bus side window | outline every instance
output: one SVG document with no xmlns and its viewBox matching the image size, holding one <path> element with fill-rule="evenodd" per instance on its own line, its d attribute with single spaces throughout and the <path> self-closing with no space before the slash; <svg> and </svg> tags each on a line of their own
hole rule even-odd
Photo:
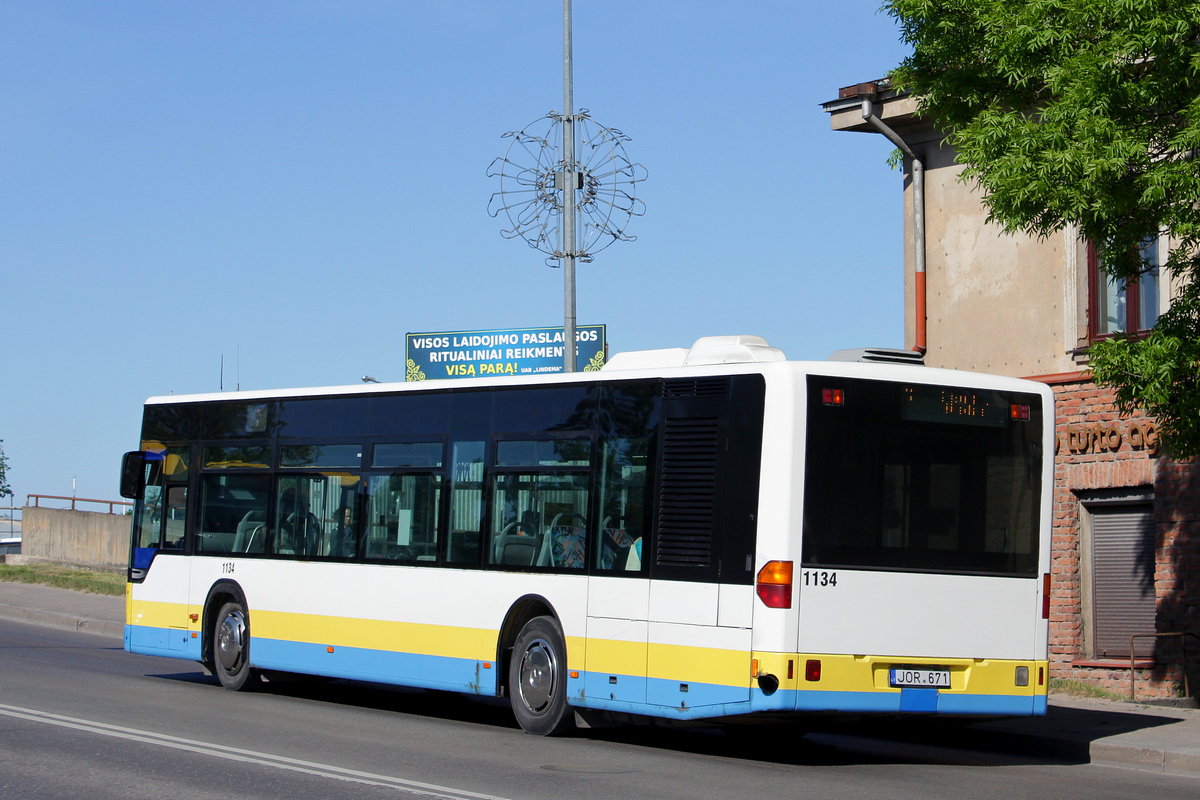
<svg viewBox="0 0 1200 800">
<path fill-rule="evenodd" d="M 161 463 L 161 467 L 165 505 L 162 511 L 161 541 L 159 546 L 164 550 L 180 551 L 184 549 L 186 528 L 190 446 L 177 446 L 168 448 Z"/>
<path fill-rule="evenodd" d="M 418 473 L 397 473 L 388 475 L 371 475 L 368 484 L 367 505 L 368 533 L 366 543 L 366 557 L 411 564 L 434 564 L 437 560 L 437 546 L 441 500 L 441 475 Z"/>
<path fill-rule="evenodd" d="M 449 523 L 449 538 L 447 544 L 447 562 L 451 564 L 478 565 L 483 505 L 483 475 L 485 443 L 481 441 L 453 442 L 452 484 Z"/>
<path fill-rule="evenodd" d="M 648 438 L 611 438 L 603 442 L 602 456 L 604 463 L 600 502 L 601 516 L 600 534 L 595 541 L 595 564 L 597 570 L 618 572 L 623 571 L 640 572 L 643 556 Z"/>
<path fill-rule="evenodd" d="M 159 547 L 163 506 L 163 487 L 159 484 L 148 484 L 144 488 L 143 497 L 141 501 L 140 514 L 137 520 L 138 530 L 135 547 L 140 548 L 155 548 Z"/>
<path fill-rule="evenodd" d="M 227 474 L 213 473 L 200 476 L 200 510 L 194 552 L 221 555 L 236 552 L 263 552 L 264 531 L 270 486 L 270 476 L 265 474 Z"/>
<path fill-rule="evenodd" d="M 583 438 L 527 439 L 515 438 L 498 440 L 496 447 L 496 465 L 490 494 L 492 529 L 487 552 L 489 565 L 550 568 L 557 570 L 582 570 L 586 565 L 591 473 L 591 440 Z"/>
<path fill-rule="evenodd" d="M 187 507 L 187 485 L 168 485 L 166 492 L 165 527 L 162 550 L 182 550 L 184 545 L 185 526 Z"/>
</svg>

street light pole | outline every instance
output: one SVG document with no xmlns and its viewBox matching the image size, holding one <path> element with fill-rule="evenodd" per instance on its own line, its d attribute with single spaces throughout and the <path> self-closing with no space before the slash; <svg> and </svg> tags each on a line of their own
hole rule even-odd
<svg viewBox="0 0 1200 800">
<path fill-rule="evenodd" d="M 562 124 L 562 138 L 563 166 L 562 170 L 563 214 L 563 247 L 562 264 L 564 276 L 564 372 L 571 373 L 576 371 L 576 294 L 575 267 L 576 263 L 575 194 L 578 178 L 578 172 L 575 160 L 574 112 L 573 104 L 572 23 L 571 0 L 563 0 L 563 40 L 564 96 Z"/>
</svg>

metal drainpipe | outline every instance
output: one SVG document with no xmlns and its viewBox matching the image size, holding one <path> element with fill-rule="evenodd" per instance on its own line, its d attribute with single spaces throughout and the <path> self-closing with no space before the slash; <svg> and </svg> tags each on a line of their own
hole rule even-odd
<svg viewBox="0 0 1200 800">
<path fill-rule="evenodd" d="M 915 256 L 914 286 L 915 300 L 915 351 L 926 353 L 927 314 L 926 309 L 926 269 L 924 177 L 924 162 L 909 145 L 874 113 L 874 103 L 870 97 L 863 97 L 861 112 L 862 118 L 878 130 L 912 160 Z"/>
</svg>

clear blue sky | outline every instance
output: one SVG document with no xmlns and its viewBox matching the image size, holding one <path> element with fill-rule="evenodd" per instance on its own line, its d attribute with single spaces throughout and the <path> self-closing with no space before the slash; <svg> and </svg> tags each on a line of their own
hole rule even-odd
<svg viewBox="0 0 1200 800">
<path fill-rule="evenodd" d="M 303 0 L 240 2 L 0 0 L 0 433 L 17 504 L 33 493 L 77 496 L 116 499 L 120 454 L 137 446 L 141 405 L 148 395 L 218 391 L 223 354 L 226 390 L 357 384 L 361 375 L 403 381 L 405 332 L 561 325 L 562 275 L 522 242 L 506 240 L 486 210 L 494 185 L 485 170 L 507 145 L 501 136 L 562 107 L 561 0 Z M 878 12 L 879 1 L 575 0 L 575 101 L 599 122 L 631 135 L 627 153 L 650 173 L 638 190 L 648 209 L 629 229 L 639 240 L 611 246 L 578 272 L 578 321 L 607 324 L 610 351 L 687 346 L 703 334 L 760 334 L 795 359 L 822 358 L 841 346 L 903 346 L 901 176 L 884 163 L 891 148 L 880 136 L 831 132 L 818 103 L 835 98 L 838 87 L 882 76 L 905 55 L 892 19 Z"/>
</svg>

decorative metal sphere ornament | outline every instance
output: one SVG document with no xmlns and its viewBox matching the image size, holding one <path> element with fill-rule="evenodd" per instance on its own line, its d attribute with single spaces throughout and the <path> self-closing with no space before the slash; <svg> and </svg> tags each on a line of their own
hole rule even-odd
<svg viewBox="0 0 1200 800">
<path fill-rule="evenodd" d="M 519 130 L 502 134 L 511 140 L 504 156 L 493 160 L 487 175 L 499 179 L 499 190 L 492 195 L 488 208 L 491 217 L 503 215 L 507 223 L 501 234 L 507 238 L 522 238 L 532 247 L 548 255 L 547 263 L 555 267 L 568 254 L 583 262 L 592 262 L 594 254 L 615 242 L 636 240 L 625 231 L 632 218 L 644 215 L 645 204 L 636 197 L 636 184 L 646 179 L 646 168 L 630 161 L 623 144 L 631 139 L 619 130 L 601 125 L 590 118 L 585 108 L 571 116 L 576 143 L 574 163 L 569 163 L 563 152 L 563 116 L 553 112 Z M 563 239 L 564 188 L 574 186 L 575 242 L 572 253 Z"/>
</svg>

